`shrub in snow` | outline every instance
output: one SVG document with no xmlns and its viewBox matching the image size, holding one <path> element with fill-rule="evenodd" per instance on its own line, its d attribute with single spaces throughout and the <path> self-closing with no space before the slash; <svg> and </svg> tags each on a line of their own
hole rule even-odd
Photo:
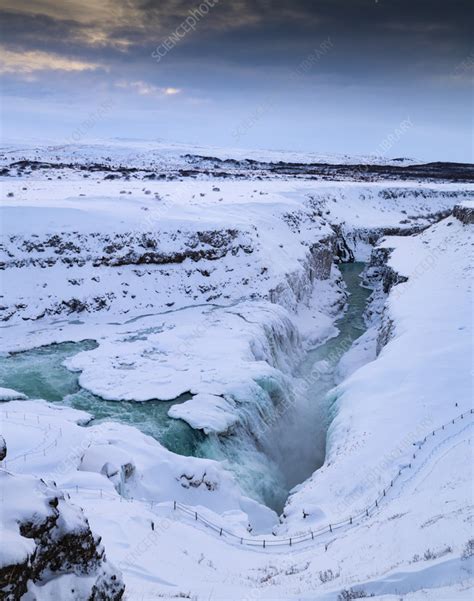
<svg viewBox="0 0 474 601">
<path fill-rule="evenodd" d="M 363 590 L 359 589 L 354 589 L 345 589 L 340 592 L 337 598 L 338 601 L 350 601 L 354 599 L 358 599 L 363 598 L 372 597 L 375 595 L 370 593 L 370 595 Z"/>
<path fill-rule="evenodd" d="M 469 539 L 466 544 L 463 550 L 461 557 L 464 560 L 468 559 L 474 555 L 474 539 Z"/>
<path fill-rule="evenodd" d="M 320 571 L 319 574 L 319 578 L 321 582 L 323 584 L 331 581 L 339 577 L 340 574 L 338 573 L 335 574 L 331 569 L 327 569 L 329 570 Z"/>
<path fill-rule="evenodd" d="M 435 559 L 436 558 L 436 554 L 429 549 L 427 549 L 424 553 L 424 558 L 426 561 Z"/>
<path fill-rule="evenodd" d="M 427 561 L 436 559 L 441 557 L 452 552 L 452 548 L 448 545 L 447 547 L 438 551 L 432 551 L 429 549 L 426 550 L 424 554 L 424 560 Z"/>
</svg>

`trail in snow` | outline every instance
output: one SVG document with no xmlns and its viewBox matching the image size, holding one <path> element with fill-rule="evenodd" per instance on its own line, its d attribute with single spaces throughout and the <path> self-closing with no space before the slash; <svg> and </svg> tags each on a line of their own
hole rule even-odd
<svg viewBox="0 0 474 601">
<path fill-rule="evenodd" d="M 187 522 L 198 527 L 201 524 L 228 543 L 248 546 L 254 549 L 262 549 L 299 546 L 303 543 L 311 543 L 316 540 L 320 543 L 321 539 L 326 548 L 336 539 L 329 536 L 338 531 L 343 533 L 359 526 L 364 522 L 371 519 L 391 502 L 406 493 L 406 489 L 427 465 L 432 465 L 432 459 L 436 457 L 435 464 L 462 442 L 462 440 L 450 446 L 447 452 L 440 457 L 439 450 L 450 442 L 457 439 L 474 425 L 472 417 L 474 409 L 457 415 L 448 422 L 427 433 L 412 462 L 400 468 L 399 473 L 391 476 L 387 473 L 387 485 L 372 505 L 359 515 L 351 516 L 335 524 L 330 524 L 317 529 L 287 537 L 278 537 L 269 533 L 266 537 L 262 534 L 249 538 L 235 533 L 203 516 L 200 512 L 179 502 L 159 503 L 160 506 L 169 505 L 188 518 Z M 55 436 L 52 440 L 48 440 L 48 434 L 52 430 L 41 426 L 39 415 L 36 424 L 26 422 L 26 413 L 21 420 L 21 411 L 17 410 L 2 412 L 3 423 L 15 424 L 40 430 L 44 433 L 42 443 L 0 463 L 4 469 L 11 468 L 11 463 L 36 455 L 50 451 L 57 446 L 60 436 Z M 87 489 L 81 485 L 81 491 L 88 490 L 89 493 L 121 502 L 144 503 L 153 510 L 153 502 L 137 498 L 127 498 L 96 488 Z M 12 418 L 12 413 L 17 414 L 16 418 Z M 445 434 L 440 441 L 439 436 Z M 417 480 L 418 485 L 423 481 Z"/>
</svg>

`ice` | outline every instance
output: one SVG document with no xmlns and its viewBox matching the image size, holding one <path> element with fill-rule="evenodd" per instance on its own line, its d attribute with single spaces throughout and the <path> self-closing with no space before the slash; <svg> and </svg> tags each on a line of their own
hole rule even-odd
<svg viewBox="0 0 474 601">
<path fill-rule="evenodd" d="M 28 398 L 22 393 L 12 389 L 8 388 L 0 387 L 0 401 L 6 401 L 19 399 L 21 399 L 19 400 Z"/>
<path fill-rule="evenodd" d="M 231 429 L 238 421 L 238 417 L 235 412 L 235 403 L 224 398 L 209 394 L 196 394 L 192 399 L 182 404 L 172 406 L 167 414 L 171 417 L 184 420 L 192 427 L 196 429 L 201 429 L 207 434 L 212 432 L 217 433 L 224 433 Z"/>
<path fill-rule="evenodd" d="M 52 171 L 64 178 L 48 180 L 45 173 L 1 177 L 6 191 L 14 194 L 3 203 L 2 352 L 30 349 L 30 354 L 2 359 L 32 365 L 22 386 L 13 369 L 1 369 L 2 383 L 31 397 L 1 403 L 1 427 L 9 451 L 0 471 L 3 476 L 51 480 L 83 510 L 95 533 L 102 536 L 108 558 L 123 569 L 129 599 L 182 596 L 223 599 L 333 599 L 352 587 L 392 599 L 462 599 L 472 584 L 472 567 L 463 557 L 469 538 L 472 473 L 471 422 L 466 418 L 438 438 L 423 441 L 432 429 L 471 409 L 472 273 L 472 228 L 448 213 L 473 195 L 472 183 L 318 181 L 300 178 L 162 180 L 83 178 L 81 172 Z M 369 310 L 369 330 L 364 334 L 358 317 L 349 314 L 346 324 L 362 335 L 354 345 L 337 343 L 344 334 L 340 321 L 347 294 L 333 260 L 336 246 L 367 262 L 375 245 L 392 250 L 387 263 L 373 267 L 392 287 L 387 295 L 380 280 Z M 363 509 L 401 467 L 409 471 L 381 508 L 362 522 L 304 546 L 250 549 L 219 536 L 219 527 L 262 541 L 305 532 Z M 109 146 L 85 145 L 43 151 L 47 161 L 64 152 L 82 165 L 110 153 L 114 165 L 141 165 L 160 156 L 160 168 L 176 169 L 189 164 L 185 149 L 118 143 Z M 15 517 L 44 509 L 26 485 L 17 503 L 8 499 L 8 536 L 2 537 L 8 557 L 24 558 L 31 548 L 15 534 Z M 175 453 L 147 434 L 160 437 L 164 418 L 198 437 Z M 94 342 L 65 354 L 62 368 L 43 356 L 48 377 L 41 381 L 40 349 L 44 344 Z M 299 396 L 299 420 L 285 411 L 307 366 L 313 367 L 319 379 L 311 393 Z M 30 587 L 30 595 L 45 599 L 60 595 L 70 583 L 58 580 Z M 37 400 L 36 396 L 51 396 L 56 389 L 57 401 L 97 410 L 96 421 L 86 412 Z M 288 491 L 289 475 L 295 484 L 280 519 L 262 501 L 281 507 Z M 34 157 L 37 149 L 9 149 L 6 158 Z M 124 421 L 144 428 L 146 404 L 156 423 L 144 433 Z M 423 460 L 409 468 L 415 442 L 422 446 Z M 213 532 L 192 517 L 194 510 L 217 526 Z M 290 157 L 260 151 L 247 156 L 278 160 Z M 307 479 L 308 466 L 300 467 L 313 452 L 312 463 L 321 467 Z M 173 508 L 175 499 L 190 508 L 191 516 L 181 515 Z M 236 151 L 216 150 L 214 157 L 243 157 Z M 184 457 L 185 448 L 206 457 Z M 396 274 L 408 280 L 393 286 Z"/>
<path fill-rule="evenodd" d="M 464 225 L 451 216 L 415 237 L 387 237 L 380 245 L 394 249 L 388 263 L 398 273 L 407 277 L 409 281 L 394 286 L 389 295 L 383 320 L 393 322 L 392 333 L 376 360 L 364 365 L 341 383 L 333 394 L 336 415 L 329 429 L 327 457 L 324 466 L 295 493 L 287 513 L 300 522 L 297 507 L 306 502 L 322 508 L 326 519 L 335 521 L 349 510 L 355 512 L 367 505 L 391 473 L 396 473 L 399 465 L 409 463 L 414 448 L 412 443 L 460 411 L 471 409 L 472 385 L 470 376 L 472 321 L 470 291 L 473 259 L 472 242 L 472 227 Z M 329 490 L 340 500 L 333 504 L 324 492 Z M 346 474 L 357 474 L 356 479 L 348 478 Z"/>
</svg>

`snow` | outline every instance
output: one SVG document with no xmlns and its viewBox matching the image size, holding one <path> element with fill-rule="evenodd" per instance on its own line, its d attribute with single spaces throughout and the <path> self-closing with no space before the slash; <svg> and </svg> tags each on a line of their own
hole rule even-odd
<svg viewBox="0 0 474 601">
<path fill-rule="evenodd" d="M 189 309 L 160 316 L 158 331 L 150 331 L 157 318 L 145 318 L 140 321 L 140 329 L 144 334 L 138 337 L 135 329 L 130 332 L 130 325 L 116 329 L 116 334 L 99 341 L 99 347 L 90 351 L 84 351 L 68 360 L 66 364 L 70 369 L 81 372 L 79 382 L 82 387 L 105 399 L 115 400 L 122 399 L 142 401 L 151 399 L 172 400 L 187 392 L 220 395 L 234 392 L 242 381 L 242 373 L 246 374 L 245 380 L 279 379 L 280 375 L 275 369 L 278 358 L 273 359 L 269 347 L 271 336 L 281 335 L 288 338 L 288 344 L 296 353 L 297 332 L 282 308 L 274 305 L 250 306 L 243 304 L 237 309 L 232 308 L 208 312 L 201 309 Z M 257 320 L 249 321 L 250 315 Z"/>
<path fill-rule="evenodd" d="M 243 496 L 228 472 L 215 461 L 177 455 L 165 449 L 159 442 L 131 427 L 122 424 L 107 422 L 85 428 L 81 425 L 89 416 L 84 412 L 43 402 L 29 400 L 20 402 L 13 401 L 2 406 L 2 431 L 7 444 L 8 454 L 5 460 L 7 467 L 21 473 L 30 473 L 32 464 L 36 466 L 42 476 L 55 481 L 59 487 L 69 491 L 78 486 L 84 489 L 99 490 L 119 498 L 118 492 L 127 497 L 132 496 L 150 502 L 169 502 L 174 500 L 192 505 L 201 505 L 219 513 L 231 511 L 237 512 L 245 510 L 256 529 L 267 527 L 275 521 L 276 517 L 271 510 Z"/>
<path fill-rule="evenodd" d="M 354 342 L 352 346 L 342 357 L 337 367 L 337 374 L 339 381 L 343 381 L 365 364 L 372 362 L 376 358 L 377 336 L 377 328 L 373 326 L 368 329 Z"/>
<path fill-rule="evenodd" d="M 28 397 L 22 393 L 21 393 L 9 388 L 0 387 L 0 401 L 6 401 L 20 399 L 25 399 Z"/>
<path fill-rule="evenodd" d="M 95 578 L 82 576 L 82 578 L 72 574 L 63 574 L 43 584 L 30 583 L 28 587 L 28 592 L 22 597 L 22 601 L 55 601 L 58 599 L 65 599 L 67 594 L 73 600 L 85 599 L 90 596 L 92 587 L 94 583 Z M 72 593 L 75 597 L 71 597 Z"/>
<path fill-rule="evenodd" d="M 460 411 L 470 409 L 472 400 L 472 383 L 471 379 L 472 301 L 473 230 L 450 216 L 419 235 L 412 237 L 388 237 L 381 243 L 381 247 L 394 248 L 388 264 L 398 273 L 408 277 L 408 282 L 399 284 L 392 289 L 388 298 L 385 319 L 393 321 L 393 335 L 375 361 L 371 361 L 353 373 L 333 392 L 336 415 L 329 429 L 326 464 L 294 494 L 286 511 L 291 524 L 293 516 L 298 524 L 301 520 L 297 509 L 304 501 L 320 508 L 325 520 L 336 521 L 349 510 L 355 513 L 368 505 L 385 483 L 388 474 L 396 472 L 400 466 L 409 463 L 413 448 L 412 444 L 423 432 L 449 420 L 458 402 Z M 331 495 L 336 495 L 340 501 L 334 505 Z M 351 473 L 357 477 L 348 479 L 344 475 Z M 329 498 L 326 490 L 333 491 Z"/>
<path fill-rule="evenodd" d="M 358 156 L 316 153 L 212 147 L 171 143 L 159 140 L 150 141 L 116 138 L 105 142 L 92 140 L 88 143 L 61 145 L 53 141 L 47 142 L 22 143 L 5 141 L 0 149 L 0 153 L 8 162 L 28 158 L 32 160 L 54 161 L 59 159 L 65 162 L 73 161 L 84 164 L 107 161 L 114 165 L 138 166 L 149 165 L 158 165 L 168 168 L 189 167 L 189 162 L 185 160 L 185 155 L 215 157 L 224 160 L 229 159 L 245 161 L 247 159 L 277 163 L 281 161 L 307 164 L 312 163 L 339 164 L 391 164 L 397 166 L 421 163 L 415 159 L 405 158 L 396 160 L 381 156 L 370 155 Z M 38 145 L 41 149 L 38 154 Z"/>
<path fill-rule="evenodd" d="M 30 476 L 20 480 L 20 486 L 12 486 L 10 481 L 16 479 L 16 477 L 3 471 L 0 474 L 3 498 L 2 507 L 2 548 L 0 556 L 0 568 L 11 564 L 24 562 L 34 550 L 35 542 L 20 535 L 17 521 L 26 521 L 36 515 L 46 518 L 49 513 L 46 499 L 41 503 L 36 491 L 37 481 Z"/>
<path fill-rule="evenodd" d="M 471 533 L 472 419 L 449 422 L 472 407 L 472 290 L 473 228 L 449 216 L 432 225 L 436 213 L 447 212 L 473 194 L 473 184 L 360 183 L 299 180 L 238 181 L 114 181 L 70 175 L 59 181 L 33 174 L 24 178 L 2 178 L 3 189 L 14 194 L 1 204 L 4 245 L 2 350 L 12 352 L 61 341 L 97 340 L 97 346 L 67 359 L 66 366 L 79 374 L 79 385 L 105 399 L 142 401 L 174 399 L 187 392 L 192 398 L 171 408 L 169 414 L 214 438 L 229 437 L 243 425 L 258 433 L 276 395 L 289 395 L 304 353 L 337 333 L 334 323 L 345 299 L 337 268 L 321 274 L 324 257 L 313 255 L 323 248 L 331 260 L 334 226 L 339 227 L 357 259 L 367 258 L 376 240 L 391 228 L 398 234 L 379 241 L 379 248 L 391 249 L 388 267 L 408 279 L 374 301 L 383 311 L 337 366 L 339 385 L 330 394 L 332 416 L 324 465 L 292 491 L 279 524 L 276 513 L 244 494 L 225 462 L 177 455 L 135 428 L 114 422 L 95 423 L 88 413 L 30 398 L 9 389 L 0 389 L 2 433 L 9 449 L 0 477 L 20 479 L 21 495 L 6 490 L 2 565 L 25 558 L 33 547 L 17 530 L 15 520 L 47 509 L 34 492 L 38 477 L 52 482 L 85 512 L 93 531 L 102 537 L 108 558 L 122 569 L 129 600 L 189 595 L 199 599 L 336 599 L 342 590 L 357 587 L 384 599 L 466 599 L 472 582 L 472 560 L 461 558 Z M 374 515 L 313 542 L 287 547 L 250 548 L 232 542 L 173 508 L 175 500 L 238 536 L 272 540 L 304 533 L 364 510 L 402 467 L 403 474 Z M 119 143 L 106 147 L 78 146 L 67 151 L 79 161 L 93 161 L 109 153 L 116 163 L 138 164 L 158 160 L 170 167 L 182 163 L 180 149 Z M 30 585 L 31 598 L 51 599 L 71 585 L 65 575 L 43 586 Z M 150 247 L 169 257 L 185 253 L 184 261 L 146 264 L 136 259 Z M 108 244 L 124 243 L 108 254 L 127 260 L 121 265 L 102 264 Z M 8 159 L 36 155 L 36 148 L 8 149 Z M 450 427 L 424 442 L 429 431 L 446 423 Z M 78 312 L 66 304 L 74 297 L 85 304 Z M 245 156 L 232 151 L 213 152 L 213 156 Z M 192 259 L 191 251 L 219 254 Z M 39 155 L 46 160 L 60 149 L 51 149 Z M 61 236 L 60 246 L 47 242 L 55 235 Z M 143 236 L 157 246 L 143 246 Z M 419 456 L 408 469 L 414 450 Z M 292 158 L 312 162 L 313 156 Z M 284 430 L 286 415 L 278 414 Z"/>
<path fill-rule="evenodd" d="M 236 404 L 232 400 L 210 394 L 196 394 L 192 399 L 181 404 L 172 406 L 167 414 L 171 417 L 184 420 L 192 427 L 196 429 L 202 429 L 206 434 L 213 433 L 226 433 L 232 426 L 236 424 L 237 418 L 232 406 Z"/>
</svg>

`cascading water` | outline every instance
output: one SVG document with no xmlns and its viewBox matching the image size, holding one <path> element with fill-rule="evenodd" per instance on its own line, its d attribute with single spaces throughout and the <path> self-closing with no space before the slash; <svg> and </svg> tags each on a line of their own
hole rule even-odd
<svg viewBox="0 0 474 601">
<path fill-rule="evenodd" d="M 361 286 L 360 276 L 366 263 L 347 263 L 339 266 L 349 295 L 344 314 L 336 323 L 338 334 L 321 345 L 308 352 L 298 371 L 296 384 L 293 391 L 292 398 L 280 420 L 267 433 L 267 452 L 279 466 L 284 478 L 285 486 L 287 492 L 306 479 L 324 463 L 326 448 L 326 436 L 331 418 L 330 398 L 328 393 L 336 384 L 336 368 L 341 358 L 349 349 L 355 340 L 365 332 L 366 328 L 363 316 L 371 290 Z"/>
<path fill-rule="evenodd" d="M 173 452 L 223 461 L 234 474 L 245 492 L 280 512 L 291 488 L 303 481 L 322 465 L 325 456 L 326 434 L 330 419 L 328 392 L 335 384 L 334 373 L 340 358 L 365 329 L 363 314 L 370 291 L 361 287 L 359 276 L 364 266 L 361 262 L 340 265 L 349 296 L 345 313 L 336 323 L 339 334 L 308 353 L 299 368 L 295 388 L 288 396 L 291 400 L 283 398 L 284 390 L 280 382 L 269 380 L 256 383 L 249 402 L 241 404 L 241 422 L 231 435 L 205 435 L 200 431 L 194 430 L 183 421 L 170 418 L 167 414 L 171 405 L 187 400 L 191 395 L 185 395 L 171 402 L 149 401 L 140 403 L 127 401 L 106 401 L 80 388 L 77 374 L 67 370 L 62 364 L 65 359 L 79 352 L 96 347 L 95 341 L 56 344 L 0 358 L 0 385 L 23 392 L 31 398 L 41 398 L 87 411 L 94 416 L 95 421 L 115 420 L 135 426 L 145 433 L 152 436 Z M 259 435 L 254 436 L 258 427 Z"/>
<path fill-rule="evenodd" d="M 0 385 L 22 392 L 30 398 L 43 399 L 86 411 L 94 417 L 94 424 L 110 420 L 126 423 L 153 437 L 171 451 L 183 455 L 214 459 L 223 462 L 234 473 L 242 488 L 247 494 L 272 507 L 282 507 L 287 494 L 284 479 L 277 465 L 269 459 L 256 443 L 252 433 L 252 419 L 250 407 L 258 407 L 268 413 L 279 400 L 272 397 L 280 390 L 278 386 L 267 383 L 255 384 L 250 394 L 251 402 L 246 403 L 247 419 L 234 431 L 232 436 L 205 435 L 202 431 L 193 429 L 185 421 L 169 418 L 168 413 L 171 406 L 189 400 L 192 396 L 187 394 L 168 402 L 158 400 L 142 402 L 124 401 L 107 401 L 81 388 L 78 383 L 78 374 L 67 369 L 63 364 L 66 359 L 80 352 L 96 348 L 97 344 L 92 339 L 80 342 L 53 344 L 0 358 Z M 253 420 L 257 414 L 254 410 Z"/>
</svg>

